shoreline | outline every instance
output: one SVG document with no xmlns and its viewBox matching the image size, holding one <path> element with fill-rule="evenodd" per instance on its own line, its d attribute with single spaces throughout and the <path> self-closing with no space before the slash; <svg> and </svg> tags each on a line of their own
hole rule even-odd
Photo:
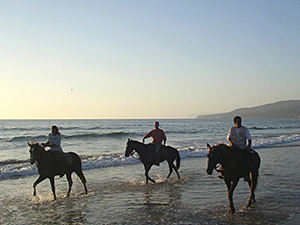
<svg viewBox="0 0 300 225">
<path fill-rule="evenodd" d="M 293 217 L 287 220 L 287 221 L 282 224 L 285 225 L 299 225 L 300 223 L 300 214 L 296 214 L 292 216 Z"/>
<path fill-rule="evenodd" d="M 9 221 L 13 221 L 17 224 L 27 223 L 31 224 L 56 222 L 58 224 L 74 223 L 79 224 L 171 224 L 242 224 L 298 224 L 300 209 L 298 205 L 300 194 L 298 188 L 300 184 L 300 175 L 294 173 L 292 169 L 299 164 L 299 147 L 287 146 L 287 149 L 281 147 L 258 149 L 262 162 L 256 197 L 257 202 L 249 209 L 245 208 L 250 193 L 247 184 L 241 179 L 234 193 L 234 203 L 237 210 L 235 215 L 227 214 L 228 204 L 226 187 L 223 181 L 217 178 L 218 174 L 214 171 L 212 176 L 206 174 L 206 157 L 182 159 L 179 171 L 182 179 L 178 180 L 174 172 L 167 181 L 165 177 L 168 173 L 168 167 L 165 161 L 159 167 L 155 166 L 150 171 L 149 175 L 156 180 L 156 184 L 145 184 L 144 168 L 141 163 L 112 167 L 99 168 L 83 171 L 88 181 L 89 194 L 84 196 L 82 184 L 73 176 L 74 185 L 69 199 L 64 196 L 67 190 L 67 182 L 65 177 L 56 179 L 57 200 L 53 202 L 49 181 L 45 180 L 37 188 L 37 197 L 32 196 L 32 184 L 38 177 L 34 175 L 12 180 L 0 181 L 0 199 L 3 203 L 0 215 L 0 223 L 9 224 Z M 277 172 L 280 167 L 280 176 Z"/>
</svg>

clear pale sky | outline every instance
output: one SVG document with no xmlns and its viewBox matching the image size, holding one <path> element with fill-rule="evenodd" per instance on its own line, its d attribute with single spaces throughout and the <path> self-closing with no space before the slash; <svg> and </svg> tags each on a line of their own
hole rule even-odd
<svg viewBox="0 0 300 225">
<path fill-rule="evenodd" d="M 89 119 L 122 118 L 185 118 L 191 115 L 227 112 L 240 107 L 251 107 L 283 100 L 300 99 L 300 0 L 294 0 L 251 0 L 247 1 L 173 0 L 156 1 L 106 0 L 69 1 L 47 0 L 39 1 L 6 0 L 0 2 L 0 119 Z"/>
</svg>

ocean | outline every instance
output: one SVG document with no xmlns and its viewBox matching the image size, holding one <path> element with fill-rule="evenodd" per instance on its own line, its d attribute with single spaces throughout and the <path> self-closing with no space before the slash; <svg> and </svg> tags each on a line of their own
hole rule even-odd
<svg viewBox="0 0 300 225">
<path fill-rule="evenodd" d="M 129 119 L 125 120 L 0 120 L 0 187 L 3 187 L 0 193 L 0 199 L 3 204 L 0 223 L 10 223 L 21 224 L 28 221 L 28 213 L 40 213 L 31 218 L 32 223 L 50 223 L 54 221 L 59 224 L 71 223 L 82 224 L 104 224 L 173 223 L 206 223 L 225 224 L 233 222 L 225 219 L 222 213 L 221 219 L 209 210 L 210 217 L 204 216 L 205 207 L 215 205 L 211 200 L 215 199 L 216 203 L 224 212 L 227 204 L 226 197 L 226 188 L 222 181 L 205 174 L 205 164 L 207 151 L 206 144 L 214 145 L 222 142 L 227 143 L 226 136 L 229 129 L 233 124 L 232 119 L 199 120 L 195 119 L 160 119 L 160 128 L 164 130 L 167 137 L 167 144 L 178 149 L 182 160 L 180 171 L 182 178 L 179 182 L 174 174 L 169 181 L 164 181 L 168 169 L 166 164 L 162 163 L 160 167 L 153 167 L 150 172 L 154 178 L 158 180 L 157 184 L 146 185 L 141 164 L 135 157 L 124 157 L 125 148 L 128 138 L 141 141 L 144 135 L 152 129 L 155 120 L 147 119 Z M 27 142 L 45 142 L 52 125 L 57 125 L 62 135 L 61 144 L 64 152 L 72 151 L 80 155 L 83 165 L 83 171 L 87 178 L 90 191 L 89 196 L 84 196 L 82 187 L 79 182 L 72 190 L 70 200 L 64 197 L 67 186 L 65 178 L 57 179 L 58 201 L 52 202 L 49 182 L 45 181 L 37 187 L 38 197 L 32 197 L 32 184 L 38 176 L 35 166 L 29 165 L 29 155 Z M 287 146 L 291 146 L 296 149 L 300 141 L 300 119 L 244 119 L 242 124 L 250 130 L 253 146 L 261 155 L 273 149 L 284 155 Z M 194 185 L 201 183 L 200 179 L 204 179 L 206 188 L 218 183 L 220 196 L 225 199 L 221 204 L 218 195 L 209 199 L 209 193 L 194 194 L 200 191 L 188 190 Z M 67 218 L 60 216 L 54 220 L 47 210 L 51 210 L 54 214 L 59 212 L 71 213 L 68 204 L 73 204 L 75 220 L 70 214 Z M 174 207 L 173 211 L 168 210 L 168 214 L 162 216 L 166 219 L 162 221 L 160 209 Z M 142 220 L 127 216 L 125 205 L 134 216 L 143 214 Z M 284 214 L 278 221 L 284 221 L 294 213 L 293 209 Z M 248 193 L 246 185 L 240 195 L 237 190 L 237 196 L 247 199 Z M 139 196 L 135 196 L 132 190 L 143 195 L 142 205 L 135 205 L 135 201 L 139 202 Z M 184 210 L 192 209 L 197 209 L 193 215 L 187 216 Z M 186 202 L 183 208 L 178 209 L 174 204 L 179 202 Z M 181 219 L 171 214 L 178 211 L 182 212 Z M 167 193 L 168 197 L 162 197 L 160 193 Z M 158 197 L 151 204 L 151 197 Z M 202 202 L 196 208 L 197 199 Z M 81 207 L 93 207 L 86 211 Z M 96 205 L 103 204 L 100 210 Z M 151 139 L 147 139 L 145 143 L 150 143 Z M 77 215 L 76 210 L 80 211 L 80 216 Z M 199 200 L 199 199 L 201 195 L 205 199 Z M 101 216 L 96 213 L 101 210 Z M 46 215 L 42 216 L 43 209 Z M 132 191 L 127 192 L 126 187 Z M 264 159 L 261 166 L 264 167 Z M 150 198 L 149 202 L 144 199 Z M 194 167 L 198 162 L 199 166 Z"/>
</svg>

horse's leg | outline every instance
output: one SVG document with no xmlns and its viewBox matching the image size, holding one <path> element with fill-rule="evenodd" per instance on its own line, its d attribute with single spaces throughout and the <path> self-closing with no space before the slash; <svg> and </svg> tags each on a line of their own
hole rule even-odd
<svg viewBox="0 0 300 225">
<path fill-rule="evenodd" d="M 33 196 L 36 196 L 36 186 L 41 182 L 47 178 L 43 176 L 44 177 L 40 176 L 39 176 L 37 180 L 34 182 L 33 187 L 34 191 L 33 192 Z"/>
<path fill-rule="evenodd" d="M 55 185 L 54 176 L 50 178 L 49 178 L 51 185 L 52 190 L 54 198 L 54 200 L 56 200 L 55 187 Z"/>
<path fill-rule="evenodd" d="M 79 171 L 75 171 L 75 172 L 80 179 L 84 186 L 85 192 L 86 195 L 88 192 L 86 184 L 86 179 L 81 169 Z"/>
<path fill-rule="evenodd" d="M 255 202 L 255 191 L 257 184 L 258 177 L 258 173 L 256 172 L 252 172 L 251 175 L 250 193 L 250 196 L 248 201 L 247 208 L 249 208 L 250 207 L 252 202 Z"/>
<path fill-rule="evenodd" d="M 71 173 L 70 173 L 66 174 L 66 176 L 68 181 L 69 187 L 67 195 L 68 199 L 69 198 L 71 190 L 73 183 L 71 176 Z"/>
<path fill-rule="evenodd" d="M 180 178 L 180 176 L 177 168 L 174 164 L 173 162 L 172 164 L 173 168 L 175 171 L 178 177 L 179 180 Z"/>
<path fill-rule="evenodd" d="M 169 178 L 173 171 L 172 166 L 174 169 L 174 164 L 169 160 L 167 160 L 169 168 L 169 173 L 167 177 L 168 178 Z"/>
<path fill-rule="evenodd" d="M 153 164 L 149 165 L 144 164 L 145 169 L 146 183 L 148 183 L 148 179 L 149 180 L 154 183 L 155 183 L 155 179 L 154 181 L 153 179 L 149 177 L 148 173 L 151 168 Z"/>
<path fill-rule="evenodd" d="M 229 207 L 228 213 L 234 214 L 236 210 L 235 209 L 233 202 L 233 193 L 238 183 L 238 180 L 233 181 L 227 180 L 225 177 L 225 182 L 227 186 L 228 191 Z"/>
</svg>

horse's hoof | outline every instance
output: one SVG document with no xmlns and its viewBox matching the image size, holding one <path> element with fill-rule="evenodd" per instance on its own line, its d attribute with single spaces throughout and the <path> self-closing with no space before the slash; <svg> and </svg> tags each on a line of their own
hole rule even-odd
<svg viewBox="0 0 300 225">
<path fill-rule="evenodd" d="M 234 207 L 233 208 L 229 208 L 228 211 L 229 214 L 234 214 L 236 211 Z"/>
</svg>

